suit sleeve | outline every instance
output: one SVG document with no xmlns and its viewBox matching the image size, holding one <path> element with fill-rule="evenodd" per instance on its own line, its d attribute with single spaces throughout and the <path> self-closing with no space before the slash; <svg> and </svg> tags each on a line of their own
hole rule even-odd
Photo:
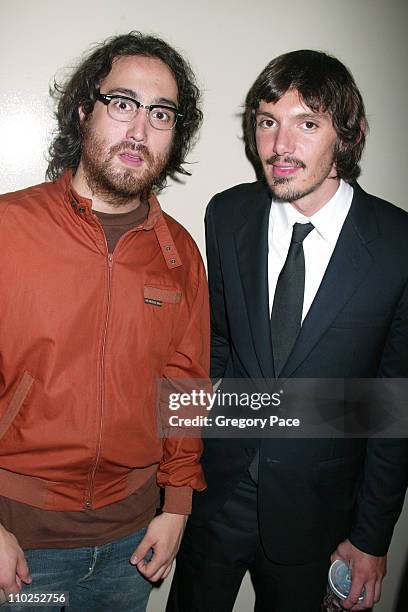
<svg viewBox="0 0 408 612">
<path fill-rule="evenodd" d="M 210 292 L 211 345 L 211 364 L 210 368 L 211 378 L 215 381 L 223 377 L 230 353 L 230 340 L 225 305 L 223 282 L 215 216 L 215 206 L 216 196 L 210 202 L 207 209 L 206 218 L 206 241 L 208 272 Z"/>
<path fill-rule="evenodd" d="M 189 309 L 188 320 L 183 333 L 182 338 L 172 356 L 164 368 L 163 377 L 169 379 L 191 379 L 208 380 L 209 370 L 209 310 L 208 289 L 204 266 L 196 249 L 193 253 L 197 264 L 194 279 L 195 294 Z M 189 514 L 191 509 L 192 490 L 202 491 L 207 487 L 199 460 L 202 452 L 202 438 L 186 437 L 168 437 L 163 443 L 163 456 L 158 469 L 157 478 L 158 485 L 165 488 L 165 495 L 163 511 L 180 514 Z"/>
<path fill-rule="evenodd" d="M 368 440 L 365 466 L 357 503 L 357 508 L 350 540 L 356 547 L 370 554 L 381 556 L 387 553 L 395 524 L 401 512 L 408 481 L 408 439 L 372 439 Z M 378 374 L 379 377 L 408 378 L 408 282 L 404 290 L 391 325 L 383 353 Z"/>
</svg>

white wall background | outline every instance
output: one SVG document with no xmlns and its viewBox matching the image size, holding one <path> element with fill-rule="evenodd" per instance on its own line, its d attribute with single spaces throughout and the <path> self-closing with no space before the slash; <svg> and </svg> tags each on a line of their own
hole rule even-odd
<svg viewBox="0 0 408 612">
<path fill-rule="evenodd" d="M 193 176 L 181 184 L 173 184 L 160 196 L 162 206 L 188 228 L 204 253 L 203 215 L 206 203 L 214 193 L 236 183 L 253 180 L 253 170 L 246 160 L 241 139 L 239 112 L 246 93 L 256 76 L 270 59 L 284 52 L 302 48 L 322 49 L 334 54 L 352 70 L 365 98 L 371 129 L 363 162 L 363 172 L 360 182 L 365 189 L 408 209 L 405 181 L 407 159 L 406 152 L 406 118 L 408 83 L 406 64 L 408 46 L 406 32 L 408 10 L 406 0 L 291 0 L 285 3 L 281 0 L 189 0 L 152 0 L 141 2 L 133 0 L 71 0 L 66 2 L 47 0 L 0 0 L 0 192 L 15 190 L 43 180 L 46 165 L 45 155 L 53 123 L 48 88 L 54 76 L 62 77 L 90 45 L 114 34 L 136 29 L 161 36 L 187 55 L 203 88 L 205 120 L 200 140 L 190 157 Z M 394 611 L 400 577 L 407 557 L 408 509 L 397 528 L 390 555 L 389 572 L 385 585 L 382 603 L 376 607 L 376 612 Z M 234 612 L 250 612 L 253 600 L 252 590 L 247 580 L 241 590 Z M 148 612 L 162 612 L 168 586 L 166 582 L 151 598 Z"/>
</svg>

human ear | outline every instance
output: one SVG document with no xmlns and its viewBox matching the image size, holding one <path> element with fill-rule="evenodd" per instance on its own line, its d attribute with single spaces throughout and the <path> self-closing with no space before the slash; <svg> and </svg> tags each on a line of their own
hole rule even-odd
<svg viewBox="0 0 408 612">
<path fill-rule="evenodd" d="M 81 124 L 83 122 L 86 116 L 86 114 L 83 109 L 83 107 L 81 104 L 78 108 L 78 112 Z"/>
</svg>

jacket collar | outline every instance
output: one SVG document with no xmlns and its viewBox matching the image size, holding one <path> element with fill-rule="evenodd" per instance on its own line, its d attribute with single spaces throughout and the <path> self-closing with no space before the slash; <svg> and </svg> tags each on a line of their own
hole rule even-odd
<svg viewBox="0 0 408 612">
<path fill-rule="evenodd" d="M 379 228 L 370 197 L 355 183 L 353 200 L 332 256 L 313 303 L 304 321 L 294 349 L 282 371 L 281 376 L 286 377 L 293 375 L 331 324 L 339 312 L 366 277 L 373 259 L 369 244 L 379 236 Z M 271 199 L 268 189 L 263 182 L 257 182 L 242 202 L 234 224 L 235 245 L 250 327 L 256 353 L 263 376 L 267 378 L 274 376 L 272 345 L 270 334 L 270 319 L 268 293 L 268 223 Z"/>
<path fill-rule="evenodd" d="M 271 341 L 268 290 L 268 223 L 271 199 L 268 189 L 263 183 L 254 183 L 247 196 L 240 205 L 239 213 L 235 219 L 234 239 L 241 280 L 253 343 L 260 369 L 264 378 L 274 377 L 274 373 Z"/>
<path fill-rule="evenodd" d="M 147 218 L 141 227 L 134 231 L 146 230 L 147 231 L 153 229 L 155 233 L 167 266 L 170 270 L 182 265 L 182 260 L 177 250 L 163 212 L 156 196 L 152 193 L 148 198 L 149 208 L 149 212 Z M 67 170 L 58 178 L 55 184 L 56 188 L 62 191 L 64 197 L 64 201 L 73 214 L 88 222 L 95 223 L 95 218 L 92 212 L 92 200 L 79 195 L 72 187 L 72 170 Z"/>
<path fill-rule="evenodd" d="M 315 298 L 304 321 L 294 349 L 282 371 L 281 376 L 286 377 L 293 375 L 296 370 L 307 357 L 339 313 L 366 277 L 373 261 L 373 254 L 369 246 L 379 235 L 379 227 L 370 197 L 358 185 L 353 184 L 354 192 L 351 207 L 339 236 L 337 243 Z"/>
</svg>

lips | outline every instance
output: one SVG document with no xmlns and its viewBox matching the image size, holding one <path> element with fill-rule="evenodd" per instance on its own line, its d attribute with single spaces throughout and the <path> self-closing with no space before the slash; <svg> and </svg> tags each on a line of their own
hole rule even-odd
<svg viewBox="0 0 408 612">
<path fill-rule="evenodd" d="M 127 151 L 120 153 L 118 156 L 121 162 L 125 164 L 125 165 L 129 165 L 135 167 L 139 167 L 144 164 L 144 159 L 142 155 L 141 154 L 137 152 L 132 152 Z"/>
<path fill-rule="evenodd" d="M 301 169 L 301 167 L 300 166 L 284 164 L 274 163 L 273 165 L 272 163 L 273 170 L 273 174 L 276 176 L 291 176 Z"/>
<path fill-rule="evenodd" d="M 301 160 L 296 158 L 292 156 L 286 156 L 274 155 L 266 160 L 267 165 L 272 167 L 272 175 L 277 178 L 288 177 L 294 176 L 298 171 L 306 168 L 306 165 Z"/>
</svg>

